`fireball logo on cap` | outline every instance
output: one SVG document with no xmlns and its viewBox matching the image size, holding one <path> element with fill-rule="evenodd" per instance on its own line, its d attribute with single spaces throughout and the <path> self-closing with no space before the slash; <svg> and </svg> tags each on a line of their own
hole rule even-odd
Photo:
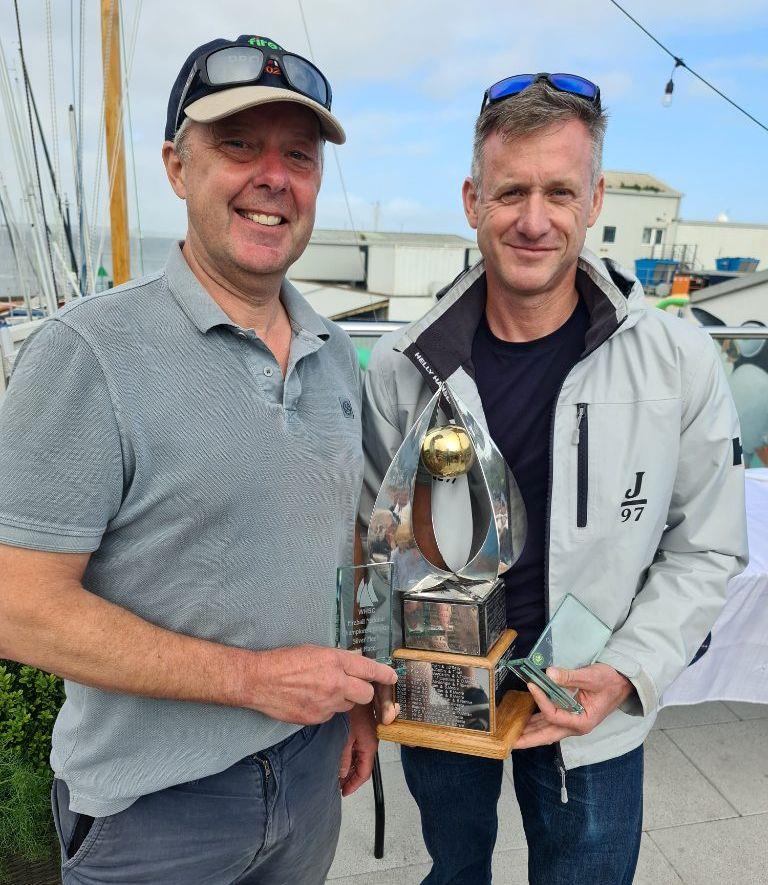
<svg viewBox="0 0 768 885">
<path fill-rule="evenodd" d="M 273 59 L 269 59 L 264 69 L 265 72 L 273 75 L 282 76 L 282 73 L 277 61 Z"/>
<path fill-rule="evenodd" d="M 282 51 L 283 49 L 280 45 L 271 40 L 257 36 L 253 36 L 248 40 L 249 46 L 266 47 L 274 50 L 278 50 Z"/>
</svg>

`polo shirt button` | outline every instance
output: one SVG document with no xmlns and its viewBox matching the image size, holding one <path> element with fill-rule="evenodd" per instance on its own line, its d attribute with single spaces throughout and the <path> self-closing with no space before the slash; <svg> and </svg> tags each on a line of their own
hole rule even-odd
<svg viewBox="0 0 768 885">
<path fill-rule="evenodd" d="M 244 331 L 240 330 L 236 332 L 237 337 L 241 339 L 246 339 L 248 334 Z"/>
<path fill-rule="evenodd" d="M 271 377 L 273 374 L 273 368 L 269 366 L 265 366 L 263 370 L 264 375 L 267 377 Z"/>
</svg>

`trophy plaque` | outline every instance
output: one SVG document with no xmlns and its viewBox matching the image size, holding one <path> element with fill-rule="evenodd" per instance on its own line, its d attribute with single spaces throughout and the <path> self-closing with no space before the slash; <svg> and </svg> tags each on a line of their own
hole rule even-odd
<svg viewBox="0 0 768 885">
<path fill-rule="evenodd" d="M 395 692 L 401 713 L 393 723 L 377 728 L 380 739 L 494 758 L 506 758 L 534 708 L 533 699 L 527 691 L 514 691 L 509 662 L 514 659 L 515 630 L 506 629 L 505 594 L 502 576 L 521 552 L 512 545 L 509 478 L 506 463 L 488 434 L 448 386 L 443 384 L 409 431 L 386 472 L 371 515 L 368 534 L 368 565 L 364 569 L 391 567 L 388 600 L 381 580 L 376 600 L 361 617 L 354 617 L 351 585 L 344 608 L 364 633 L 357 640 L 361 649 L 391 663 L 399 674 Z M 417 486 L 427 493 L 427 508 L 415 507 Z M 420 545 L 424 521 L 434 543 Z M 414 512 L 422 522 L 414 526 Z M 382 626 L 389 615 L 391 627 Z"/>
</svg>

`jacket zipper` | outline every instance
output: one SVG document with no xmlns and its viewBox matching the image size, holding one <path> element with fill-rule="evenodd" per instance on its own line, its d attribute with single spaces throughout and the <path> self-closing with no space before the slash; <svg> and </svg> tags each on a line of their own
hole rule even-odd
<svg viewBox="0 0 768 885">
<path fill-rule="evenodd" d="M 561 787 L 560 796 L 562 804 L 568 804 L 568 795 L 566 787 L 566 771 L 565 769 L 559 742 L 556 745 L 556 751 L 555 766 L 560 774 L 561 782 Z"/>
<path fill-rule="evenodd" d="M 572 439 L 572 443 L 577 446 L 577 528 L 583 528 L 587 526 L 588 488 L 588 448 L 589 444 L 588 433 L 588 404 L 580 402 L 577 406 L 576 424 Z"/>
</svg>

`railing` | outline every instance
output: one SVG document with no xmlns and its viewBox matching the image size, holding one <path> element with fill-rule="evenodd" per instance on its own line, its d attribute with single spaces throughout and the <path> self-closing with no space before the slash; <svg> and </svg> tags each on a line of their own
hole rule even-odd
<svg viewBox="0 0 768 885">
<path fill-rule="evenodd" d="M 744 461 L 747 468 L 768 467 L 768 342 L 768 328 L 753 326 L 728 327 L 722 326 L 701 327 L 709 333 L 721 356 L 740 420 Z M 367 365 L 369 354 L 378 338 L 405 325 L 397 322 L 382 322 L 344 321 L 339 324 L 346 330 L 357 347 L 363 367 Z"/>
<path fill-rule="evenodd" d="M 745 464 L 748 468 L 768 466 L 768 343 L 768 328 L 755 326 L 742 326 L 736 327 L 713 326 L 704 328 L 710 335 L 721 356 L 740 419 Z M 375 342 L 383 335 L 401 328 L 407 324 L 394 321 L 350 321 L 341 321 L 340 326 L 349 334 L 358 351 L 361 364 L 365 369 Z M 0 398 L 15 357 L 24 338 L 39 325 L 38 321 L 18 326 L 0 329 Z"/>
</svg>

